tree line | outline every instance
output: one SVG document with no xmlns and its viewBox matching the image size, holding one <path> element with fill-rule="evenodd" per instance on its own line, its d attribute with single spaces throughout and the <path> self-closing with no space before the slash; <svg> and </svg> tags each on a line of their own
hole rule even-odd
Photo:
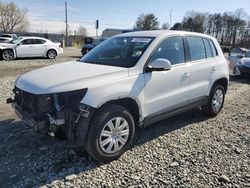
<svg viewBox="0 0 250 188">
<path fill-rule="evenodd" d="M 242 8 L 232 12 L 216 13 L 212 14 L 200 12 L 191 11 L 186 13 L 182 21 L 174 24 L 170 29 L 167 21 L 160 26 L 160 24 L 157 17 L 153 14 L 142 14 L 138 17 L 134 26 L 134 30 L 155 30 L 162 29 L 181 30 L 197 32 L 208 34 L 214 36 L 219 41 L 221 45 L 232 46 L 240 46 L 250 48 L 250 23 L 249 16 Z M 0 1 L 0 29 L 4 32 L 14 32 L 27 31 L 29 26 L 29 22 L 27 14 L 27 9 L 22 9 L 18 7 L 14 2 L 4 2 Z M 77 33 L 78 34 L 86 35 L 87 31 L 83 26 L 79 26 Z"/>
<path fill-rule="evenodd" d="M 238 46 L 250 48 L 250 21 L 246 19 L 248 19 L 248 15 L 244 11 L 244 9 L 238 9 L 234 12 L 215 13 L 213 14 L 191 11 L 187 12 L 182 21 L 174 24 L 170 29 L 173 30 L 180 30 L 196 32 L 203 33 L 214 36 L 219 41 L 221 45 L 232 46 Z M 162 26 L 160 29 L 158 18 L 154 14 L 150 14 L 144 15 L 143 14 L 138 17 L 134 27 L 135 30 L 151 30 L 164 29 L 168 29 L 168 26 L 163 28 Z"/>
</svg>

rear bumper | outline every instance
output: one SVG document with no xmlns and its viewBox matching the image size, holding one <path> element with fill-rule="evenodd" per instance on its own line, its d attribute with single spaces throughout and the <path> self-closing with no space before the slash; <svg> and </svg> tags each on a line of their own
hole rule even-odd
<svg viewBox="0 0 250 188">
<path fill-rule="evenodd" d="M 58 50 L 58 54 L 62 54 L 64 52 L 63 48 L 59 48 Z"/>
</svg>

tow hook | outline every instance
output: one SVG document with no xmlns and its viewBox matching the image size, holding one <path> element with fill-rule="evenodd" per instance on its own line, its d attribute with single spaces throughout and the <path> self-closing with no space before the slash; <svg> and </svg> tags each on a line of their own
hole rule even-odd
<svg viewBox="0 0 250 188">
<path fill-rule="evenodd" d="M 7 98 L 6 101 L 7 104 L 14 103 L 15 101 L 15 100 L 11 98 Z"/>
</svg>

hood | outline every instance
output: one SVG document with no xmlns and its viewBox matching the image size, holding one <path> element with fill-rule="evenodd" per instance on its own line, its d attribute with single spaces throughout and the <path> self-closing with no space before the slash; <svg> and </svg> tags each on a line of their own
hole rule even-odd
<svg viewBox="0 0 250 188">
<path fill-rule="evenodd" d="M 250 67 L 250 57 L 245 57 L 247 58 L 243 58 L 239 61 L 241 62 L 243 66 Z"/>
<path fill-rule="evenodd" d="M 128 76 L 128 69 L 119 67 L 101 65 L 91 64 L 80 62 L 75 61 L 53 65 L 31 71 L 22 75 L 17 79 L 16 84 L 17 87 L 25 91 L 36 94 L 42 94 L 57 93 L 77 90 L 79 89 L 95 87 L 99 84 L 103 84 L 124 78 Z"/>
</svg>

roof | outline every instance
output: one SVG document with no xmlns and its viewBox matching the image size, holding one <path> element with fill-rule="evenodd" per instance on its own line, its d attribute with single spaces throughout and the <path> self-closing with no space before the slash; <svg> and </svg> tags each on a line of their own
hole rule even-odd
<svg viewBox="0 0 250 188">
<path fill-rule="evenodd" d="M 45 38 L 40 37 L 30 36 L 20 36 L 20 38 L 27 39 L 37 39 L 50 40 Z"/>
<path fill-rule="evenodd" d="M 134 31 L 130 29 L 119 29 L 109 28 L 105 28 L 107 29 L 103 30 L 104 32 L 107 31 L 118 31 L 119 33 L 119 31 L 123 33 L 128 32 Z"/>
<path fill-rule="evenodd" d="M 176 35 L 174 34 L 181 35 L 192 35 L 196 36 L 211 37 L 211 36 L 200 33 L 192 32 L 183 31 L 169 30 L 152 30 L 148 31 L 138 31 L 132 32 L 116 35 L 117 36 L 124 36 L 141 37 L 158 37 L 170 35 Z"/>
</svg>

